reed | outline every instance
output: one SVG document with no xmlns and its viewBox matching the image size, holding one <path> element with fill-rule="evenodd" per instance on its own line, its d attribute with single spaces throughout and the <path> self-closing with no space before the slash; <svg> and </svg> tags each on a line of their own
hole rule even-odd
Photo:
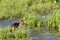
<svg viewBox="0 0 60 40">
<path fill-rule="evenodd" d="M 29 34 L 30 34 L 29 30 L 25 29 L 27 30 L 23 29 L 25 30 L 19 29 L 14 30 L 16 31 L 10 32 L 10 28 L 9 27 L 5 27 L 7 28 L 0 29 L 0 40 L 18 40 L 22 39 L 23 40 L 23 39 L 28 40 L 26 39 L 30 40 Z"/>
<path fill-rule="evenodd" d="M 10 1 L 6 0 L 1 0 L 0 3 L 0 21 L 2 19 L 6 19 L 14 17 L 16 18 L 17 17 L 23 17 L 23 15 L 27 12 L 31 12 L 29 11 L 33 12 L 32 11 L 37 14 L 37 13 L 42 14 L 50 13 L 52 9 L 53 10 L 58 9 L 59 8 L 59 4 L 53 2 L 56 0 L 51 1 L 53 0 L 36 0 L 38 1 L 34 0 L 16 0 L 18 1 L 14 0 L 8 0 Z"/>
</svg>

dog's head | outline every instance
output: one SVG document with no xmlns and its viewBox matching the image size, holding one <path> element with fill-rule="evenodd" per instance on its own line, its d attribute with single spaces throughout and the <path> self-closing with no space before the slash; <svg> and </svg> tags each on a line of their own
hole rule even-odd
<svg viewBox="0 0 60 40">
<path fill-rule="evenodd" d="M 18 24 L 24 25 L 24 23 L 25 25 L 24 20 L 20 20 L 22 21 Z"/>
</svg>

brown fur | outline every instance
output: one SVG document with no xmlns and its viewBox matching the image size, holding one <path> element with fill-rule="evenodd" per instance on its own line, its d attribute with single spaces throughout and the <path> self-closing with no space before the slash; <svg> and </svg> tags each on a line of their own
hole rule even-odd
<svg viewBox="0 0 60 40">
<path fill-rule="evenodd" d="M 22 19 L 21 22 L 12 24 L 11 27 L 11 31 L 10 29 L 11 32 L 17 28 L 23 27 L 21 26 L 25 23 L 24 22 Z"/>
</svg>

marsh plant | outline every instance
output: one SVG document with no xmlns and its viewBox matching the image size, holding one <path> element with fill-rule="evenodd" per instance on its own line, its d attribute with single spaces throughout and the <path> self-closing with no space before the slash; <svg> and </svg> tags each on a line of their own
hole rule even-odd
<svg viewBox="0 0 60 40">
<path fill-rule="evenodd" d="M 49 26 L 51 30 L 55 28 L 56 31 L 59 31 L 60 29 L 60 25 L 59 27 L 60 23 L 60 14 L 59 10 L 54 10 L 56 11 L 53 11 L 51 16 L 47 19 L 47 23 L 46 23 L 48 28 Z"/>
<path fill-rule="evenodd" d="M 53 10 L 58 9 L 59 5 L 59 4 L 53 2 L 57 0 L 36 0 L 38 1 L 34 0 L 0 0 L 0 19 L 6 19 L 14 17 L 16 18 L 17 17 L 22 17 L 24 13 L 25 14 L 27 11 L 31 11 L 32 13 L 32 11 L 37 14 L 37 13 L 42 14 L 48 13 L 52 11 L 50 10 Z"/>
<path fill-rule="evenodd" d="M 29 39 L 27 40 L 31 39 L 29 37 L 29 32 L 30 34 L 29 30 L 25 29 L 24 30 L 18 29 L 14 30 L 16 31 L 10 32 L 10 28 L 9 27 L 7 28 L 0 29 L 0 40 L 22 40 L 20 39 L 25 40 Z"/>
<path fill-rule="evenodd" d="M 23 19 L 26 24 L 27 25 L 31 27 L 31 28 L 38 27 L 36 28 L 40 27 L 41 21 L 37 16 L 37 15 L 32 12 L 33 13 L 26 13 L 23 18 Z"/>
</svg>

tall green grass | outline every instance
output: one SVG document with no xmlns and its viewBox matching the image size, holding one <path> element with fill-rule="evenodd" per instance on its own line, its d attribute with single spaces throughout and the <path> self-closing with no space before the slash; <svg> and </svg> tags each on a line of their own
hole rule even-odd
<svg viewBox="0 0 60 40">
<path fill-rule="evenodd" d="M 52 31 L 54 29 L 56 31 L 58 30 L 58 31 L 60 31 L 60 10 L 55 10 L 51 12 L 51 13 L 49 17 L 45 17 L 46 15 L 42 15 L 42 17 L 40 18 L 38 17 L 39 15 L 33 14 L 34 12 L 26 12 L 25 15 L 23 16 L 23 19 L 26 24 L 27 25 L 30 27 L 34 29 L 35 27 L 38 27 L 36 29 L 41 27 L 44 26 L 46 29 L 49 29 L 49 26 L 51 28 Z M 41 15 L 40 16 L 41 16 Z M 47 15 L 48 16 L 48 15 Z M 56 27 L 56 28 L 55 28 Z M 57 29 L 57 30 L 56 30 Z"/>
<path fill-rule="evenodd" d="M 28 12 L 24 14 L 26 15 L 23 16 L 23 19 L 25 23 L 27 26 L 28 27 L 35 29 L 33 28 L 35 27 L 37 28 L 40 27 L 41 23 L 41 21 L 35 13 L 34 15 L 32 11 L 31 13 Z"/>
<path fill-rule="evenodd" d="M 29 33 L 30 35 L 30 31 L 26 29 L 22 30 L 23 29 L 16 29 L 15 31 L 11 32 L 10 31 L 10 27 L 6 28 L 8 27 L 1 29 L 0 30 L 0 40 L 30 40 Z"/>
<path fill-rule="evenodd" d="M 60 23 L 60 10 L 56 10 L 52 12 L 51 16 L 47 18 L 46 25 L 47 27 L 51 27 L 51 29 L 56 27 L 58 31 L 59 30 L 60 32 L 60 25 L 59 27 Z"/>
<path fill-rule="evenodd" d="M 0 19 L 6 19 L 14 17 L 23 17 L 23 15 L 27 12 L 31 11 L 32 12 L 33 11 L 35 13 L 43 14 L 51 12 L 51 10 L 57 9 L 59 6 L 59 4 L 53 2 L 57 0 L 36 0 L 38 1 L 34 0 L 1 0 L 0 3 Z"/>
</svg>

